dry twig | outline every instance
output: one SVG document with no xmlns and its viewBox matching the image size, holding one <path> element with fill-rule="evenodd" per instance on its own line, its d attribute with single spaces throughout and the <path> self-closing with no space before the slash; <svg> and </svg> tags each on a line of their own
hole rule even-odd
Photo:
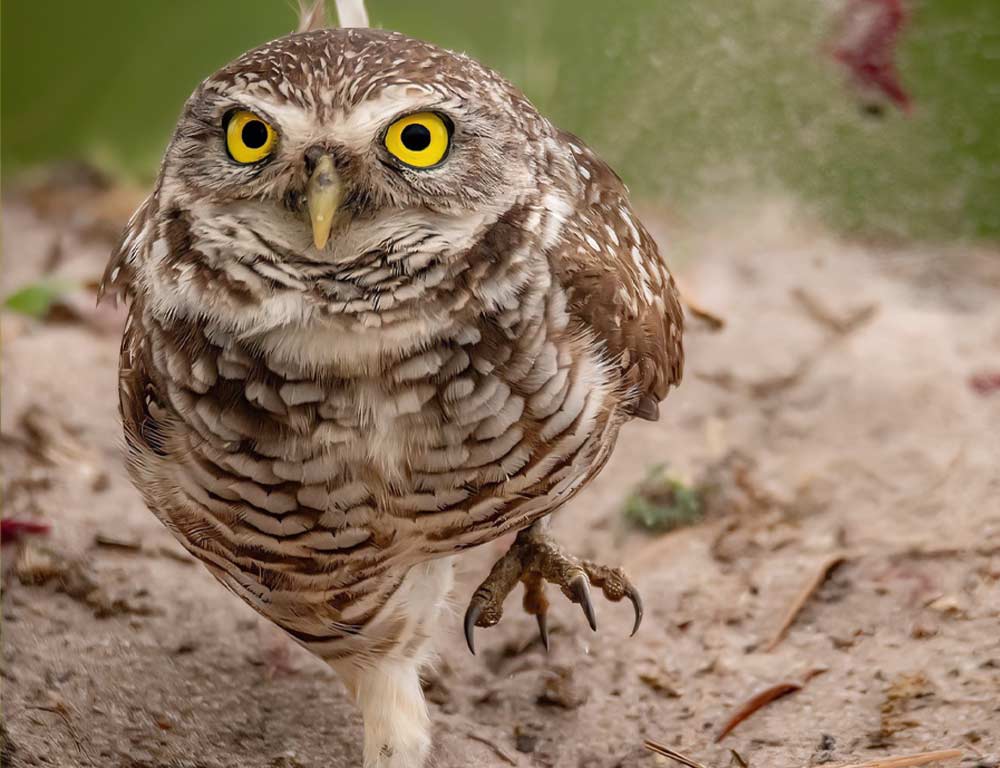
<svg viewBox="0 0 1000 768">
<path fill-rule="evenodd" d="M 725 390 L 740 392 L 756 399 L 764 399 L 791 389 L 807 377 L 815 365 L 841 341 L 868 323 L 878 312 L 878 304 L 871 304 L 860 308 L 840 318 L 801 288 L 791 293 L 804 307 L 812 319 L 831 331 L 832 336 L 826 342 L 804 356 L 789 372 L 754 380 L 745 380 L 728 371 L 704 372 L 694 372 L 697 378 L 713 384 Z"/>
<path fill-rule="evenodd" d="M 306 32 L 319 30 L 328 26 L 326 17 L 325 0 L 317 0 L 310 6 L 303 0 L 299 0 L 298 6 L 299 20 L 297 32 Z"/>
<path fill-rule="evenodd" d="M 817 323 L 837 335 L 845 335 L 857 329 L 873 317 L 878 308 L 878 304 L 868 304 L 844 315 L 838 315 L 821 302 L 820 299 L 803 288 L 799 287 L 791 290 L 791 295 L 800 305 L 809 317 Z"/>
<path fill-rule="evenodd" d="M 886 758 L 879 758 L 863 763 L 841 766 L 838 768 L 909 768 L 935 762 L 963 757 L 963 751 L 956 749 L 927 752 L 905 756 L 898 756 Z"/>
<path fill-rule="evenodd" d="M 707 768 L 702 764 L 666 746 L 647 739 L 644 743 L 645 748 L 655 753 L 672 759 L 688 768 Z"/>
<path fill-rule="evenodd" d="M 194 565 L 198 562 L 184 550 L 180 550 L 171 545 L 162 545 L 153 550 L 151 554 L 160 556 L 171 559 L 186 565 Z"/>
<path fill-rule="evenodd" d="M 867 762 L 839 766 L 835 768 L 913 768 L 935 762 L 960 758 L 963 756 L 963 751 L 956 749 L 944 750 L 919 753 L 911 755 L 877 758 Z M 651 740 L 646 740 L 644 744 L 645 748 L 655 753 L 672 759 L 688 768 L 707 768 L 704 764 Z M 743 757 L 731 749 L 731 755 L 743 765 L 747 764 Z"/>
<path fill-rule="evenodd" d="M 135 538 L 117 536 L 117 535 L 101 531 L 94 534 L 94 544 L 99 547 L 128 551 L 139 551 L 143 548 L 141 541 Z"/>
<path fill-rule="evenodd" d="M 935 549 L 923 549 L 916 547 L 889 554 L 886 558 L 891 562 L 896 562 L 904 560 L 930 560 L 956 558 L 967 558 L 971 556 L 990 557 L 1000 554 L 1000 545 L 994 546 L 970 547 L 954 547 Z"/>
<path fill-rule="evenodd" d="M 512 766 L 518 766 L 517 760 L 508 753 L 501 747 L 487 738 L 470 731 L 466 732 L 466 736 L 470 739 L 489 747 L 499 757 Z"/>
<path fill-rule="evenodd" d="M 836 568 L 848 559 L 844 553 L 839 553 L 828 558 L 817 572 L 796 596 L 786 613 L 774 636 L 765 648 L 765 652 L 770 652 L 779 644 L 793 624 L 811 597 L 825 582 Z"/>
<path fill-rule="evenodd" d="M 65 705 L 60 702 L 52 705 L 31 705 L 26 707 L 26 709 L 40 711 L 54 714 L 61 718 L 64 723 L 74 742 L 77 749 L 80 753 L 90 757 L 88 750 L 85 749 L 77 731 L 70 718 L 69 714 Z"/>
<path fill-rule="evenodd" d="M 709 310 L 696 303 L 689 298 L 683 298 L 688 310 L 692 316 L 702 322 L 712 331 L 720 331 L 725 328 L 726 323 L 725 319 Z"/>
<path fill-rule="evenodd" d="M 740 768 L 750 768 L 750 766 L 746 759 L 738 752 L 734 749 L 730 749 L 731 759 L 731 765 L 736 765 Z"/>
<path fill-rule="evenodd" d="M 336 0 L 336 7 L 338 16 L 339 26 L 356 28 L 369 26 L 369 20 L 364 0 Z"/>
<path fill-rule="evenodd" d="M 742 380 L 729 371 L 703 372 L 695 372 L 696 378 L 713 384 L 727 391 L 736 391 L 756 399 L 763 399 L 792 388 L 804 379 L 824 351 L 820 350 L 809 355 L 801 360 L 790 372 L 766 377 L 754 380 Z"/>
<path fill-rule="evenodd" d="M 682 304 L 686 307 L 690 315 L 694 318 L 704 323 L 712 332 L 720 331 L 725 328 L 726 323 L 725 319 L 718 314 L 704 307 L 698 300 L 693 297 L 693 292 L 683 283 L 675 278 Z"/>
</svg>

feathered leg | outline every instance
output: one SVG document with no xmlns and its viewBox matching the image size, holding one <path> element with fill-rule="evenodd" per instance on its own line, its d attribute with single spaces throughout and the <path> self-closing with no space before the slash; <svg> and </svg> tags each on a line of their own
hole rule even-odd
<svg viewBox="0 0 1000 768">
<path fill-rule="evenodd" d="M 344 680 L 362 713 L 364 722 L 364 768 L 419 768 L 423 766 L 431 745 L 430 721 L 420 682 L 420 672 L 432 654 L 431 640 L 445 606 L 447 597 L 453 583 L 453 564 L 451 558 L 442 558 L 413 567 L 370 628 L 374 647 L 371 655 L 346 659 L 331 664 Z M 379 649 L 380 644 L 391 644 L 391 648 Z"/>
</svg>

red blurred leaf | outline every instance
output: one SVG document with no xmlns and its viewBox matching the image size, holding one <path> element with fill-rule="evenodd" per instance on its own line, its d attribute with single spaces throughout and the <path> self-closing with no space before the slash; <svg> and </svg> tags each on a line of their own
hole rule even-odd
<svg viewBox="0 0 1000 768">
<path fill-rule="evenodd" d="M 985 371 L 971 375 L 969 378 L 969 384 L 973 391 L 980 395 L 985 396 L 989 395 L 1000 390 L 1000 371 Z"/>
<path fill-rule="evenodd" d="M 0 540 L 4 543 L 16 541 L 23 535 L 38 535 L 47 534 L 50 530 L 50 524 L 37 521 L 6 519 L 0 520 Z"/>
<path fill-rule="evenodd" d="M 902 84 L 895 61 L 896 49 L 900 35 L 909 19 L 903 0 L 848 0 L 839 16 L 831 55 L 849 70 L 853 81 L 862 91 L 879 93 L 905 112 L 910 112 L 911 99 Z"/>
</svg>

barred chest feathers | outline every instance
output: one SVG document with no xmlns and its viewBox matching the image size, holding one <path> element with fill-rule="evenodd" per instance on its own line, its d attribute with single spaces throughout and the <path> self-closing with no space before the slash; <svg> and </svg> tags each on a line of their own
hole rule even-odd
<svg viewBox="0 0 1000 768">
<path fill-rule="evenodd" d="M 554 192 L 543 202 L 516 204 L 495 218 L 465 216 L 463 236 L 445 243 L 440 233 L 404 226 L 406 237 L 374 249 L 355 246 L 362 255 L 336 267 L 297 263 L 262 250 L 278 233 L 245 233 L 239 223 L 251 219 L 245 211 L 201 210 L 193 203 L 186 214 L 165 213 L 146 261 L 138 265 L 138 282 L 149 289 L 133 307 L 143 331 L 133 354 L 145 358 L 151 405 L 133 426 L 136 470 L 157 475 L 152 487 L 174 486 L 172 503 L 152 506 L 186 540 L 241 564 L 239 578 L 245 583 L 247 570 L 265 574 L 270 558 L 293 556 L 302 564 L 320 557 L 323 571 L 337 573 L 337 555 L 380 564 L 411 562 L 474 545 L 527 524 L 571 496 L 603 462 L 620 420 L 621 382 L 590 333 L 571 321 L 564 288 L 555 281 L 545 251 L 561 238 L 563 208 Z M 154 460 L 143 446 L 151 444 L 171 460 Z M 257 246 L 234 254 L 233 248 L 252 241 Z"/>
</svg>

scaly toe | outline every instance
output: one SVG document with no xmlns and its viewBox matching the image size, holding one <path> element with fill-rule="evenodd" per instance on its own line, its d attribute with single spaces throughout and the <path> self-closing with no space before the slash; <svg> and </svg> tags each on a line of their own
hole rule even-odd
<svg viewBox="0 0 1000 768">
<path fill-rule="evenodd" d="M 545 582 L 540 573 L 536 571 L 529 571 L 521 577 L 524 586 L 523 609 L 529 614 L 535 616 L 537 622 L 542 643 L 547 653 L 550 649 L 547 616 L 549 604 L 545 594 Z"/>
<path fill-rule="evenodd" d="M 642 600 L 638 591 L 621 568 L 611 568 L 588 561 L 583 561 L 582 566 L 591 584 L 602 589 L 603 594 L 609 601 L 618 602 L 625 598 L 629 600 L 633 606 L 635 617 L 631 635 L 634 636 L 641 624 L 644 613 Z"/>
<path fill-rule="evenodd" d="M 524 571 L 524 567 L 520 557 L 520 552 L 516 544 L 495 563 L 490 573 L 476 590 L 471 599 L 464 618 L 464 632 L 469 649 L 475 656 L 474 631 L 475 627 L 490 627 L 499 622 L 503 614 L 503 602 L 521 578 Z"/>
<path fill-rule="evenodd" d="M 464 618 L 464 632 L 469 649 L 475 655 L 474 631 L 476 627 L 491 627 L 501 619 L 503 602 L 519 581 L 523 582 L 525 589 L 523 606 L 526 612 L 535 616 L 543 646 L 548 652 L 550 645 L 547 617 L 549 605 L 544 593 L 545 582 L 558 585 L 569 600 L 580 605 L 591 629 L 597 631 L 597 620 L 590 587 L 599 587 L 608 601 L 618 602 L 626 598 L 631 602 L 635 615 L 632 634 L 637 632 L 643 617 L 643 604 L 639 594 L 622 569 L 604 566 L 588 561 L 583 561 L 564 553 L 548 534 L 544 526 L 537 523 L 520 532 L 508 552 L 495 563 L 490 573 L 473 595 Z"/>
</svg>

